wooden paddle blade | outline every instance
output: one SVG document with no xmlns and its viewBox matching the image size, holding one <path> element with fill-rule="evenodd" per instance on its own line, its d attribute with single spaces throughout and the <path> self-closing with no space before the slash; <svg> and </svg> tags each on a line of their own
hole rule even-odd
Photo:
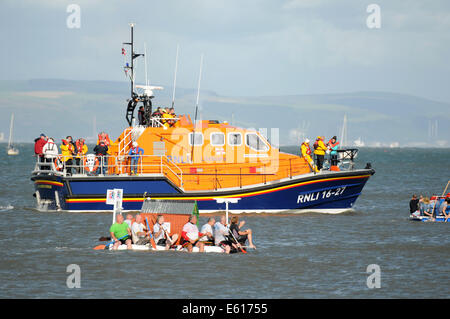
<svg viewBox="0 0 450 319">
<path fill-rule="evenodd" d="M 104 250 L 106 247 L 106 245 L 99 245 L 93 248 L 95 250 Z"/>
</svg>

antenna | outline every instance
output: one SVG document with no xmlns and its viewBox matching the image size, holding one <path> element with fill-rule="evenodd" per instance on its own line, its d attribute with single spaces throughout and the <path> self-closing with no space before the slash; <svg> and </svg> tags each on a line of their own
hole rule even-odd
<svg viewBox="0 0 450 319">
<path fill-rule="evenodd" d="M 147 57 L 146 44 L 144 41 L 144 54 L 145 60 L 144 58 L 145 72 L 145 85 L 148 86 L 149 84 L 148 80 L 147 63 Z"/>
<path fill-rule="evenodd" d="M 191 157 L 191 161 L 193 164 L 194 154 L 195 134 L 198 107 L 200 91 L 201 78 L 202 74 L 203 62 L 203 52 L 201 55 L 200 65 L 200 69 L 198 83 L 198 87 L 196 103 L 194 121 L 192 138 Z"/>
<path fill-rule="evenodd" d="M 172 109 L 174 106 L 175 95 L 176 87 L 176 80 L 177 76 L 178 60 L 179 48 L 179 44 L 177 44 L 176 62 L 175 65 L 174 79 L 173 90 L 172 105 Z"/>
</svg>

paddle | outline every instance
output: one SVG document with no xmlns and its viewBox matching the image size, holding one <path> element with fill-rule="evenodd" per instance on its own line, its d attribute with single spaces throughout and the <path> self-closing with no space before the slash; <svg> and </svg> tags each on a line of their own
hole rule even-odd
<svg viewBox="0 0 450 319">
<path fill-rule="evenodd" d="M 112 241 L 111 241 L 105 245 L 99 245 L 93 248 L 95 250 L 103 250 L 111 244 L 115 242 L 113 239 Z M 116 240 L 118 240 L 122 239 L 130 235 L 128 235 L 128 234 L 126 235 L 121 237 Z"/>
<path fill-rule="evenodd" d="M 149 222 L 148 224 L 148 219 L 146 216 L 145 220 L 146 220 L 147 229 L 149 233 L 151 244 L 153 248 L 154 249 L 156 250 L 157 249 L 156 244 L 152 235 L 150 231 Z"/>
</svg>

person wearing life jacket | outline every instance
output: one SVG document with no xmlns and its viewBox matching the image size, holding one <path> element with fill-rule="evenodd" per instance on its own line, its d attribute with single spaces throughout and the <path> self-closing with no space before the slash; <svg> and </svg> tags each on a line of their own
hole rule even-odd
<svg viewBox="0 0 450 319">
<path fill-rule="evenodd" d="M 321 170 L 323 167 L 325 152 L 327 151 L 327 147 L 325 145 L 323 141 L 324 138 L 320 136 L 318 136 L 315 143 L 314 144 L 314 149 L 315 147 L 314 153 L 316 157 L 316 165 L 318 170 Z"/>
<path fill-rule="evenodd" d="M 77 172 L 79 173 L 81 172 L 82 160 L 81 160 L 86 154 L 88 150 L 88 148 L 86 144 L 85 145 L 85 140 L 82 138 L 78 139 L 77 139 L 75 143 L 75 152 L 76 156 L 75 160 L 77 168 Z"/>
<path fill-rule="evenodd" d="M 176 122 L 175 117 L 176 119 L 176 115 L 173 107 L 169 109 L 169 115 L 170 115 L 172 119 L 170 120 L 168 120 L 168 124 L 172 127 L 174 126 Z"/>
<path fill-rule="evenodd" d="M 68 174 L 72 174 L 73 158 L 73 154 L 75 150 L 73 145 L 70 140 L 69 136 L 65 138 L 67 139 L 62 139 L 62 143 L 60 146 L 62 157 L 66 171 Z"/>
<path fill-rule="evenodd" d="M 138 170 L 137 168 L 139 160 L 142 155 L 144 155 L 144 150 L 138 146 L 138 144 L 135 140 L 132 144 L 132 146 L 128 154 L 130 157 L 130 174 L 132 175 L 136 175 Z"/>
<path fill-rule="evenodd" d="M 102 131 L 99 135 L 98 133 L 98 138 L 97 145 L 100 145 L 100 142 L 104 142 L 104 145 L 108 147 L 111 145 L 111 141 L 107 133 L 103 132 Z"/>
<path fill-rule="evenodd" d="M 49 138 L 47 142 L 43 147 L 42 151 L 45 159 L 45 162 L 50 163 L 52 163 L 58 155 L 58 148 L 56 144 L 55 145 L 54 140 L 53 138 Z M 50 169 L 50 166 L 45 166 L 44 170 L 45 169 Z"/>
<path fill-rule="evenodd" d="M 310 141 L 309 139 L 305 139 L 301 146 L 301 156 L 306 160 L 310 167 L 310 168 L 316 172 L 318 172 L 318 170 L 314 164 L 314 163 L 311 157 L 312 152 L 309 145 Z"/>
<path fill-rule="evenodd" d="M 333 166 L 337 166 L 338 164 L 337 152 L 338 148 L 339 142 L 337 142 L 337 137 L 335 136 L 333 136 L 329 141 L 327 144 L 330 151 L 330 165 Z"/>
<path fill-rule="evenodd" d="M 160 107 L 157 107 L 156 111 L 152 113 L 152 119 L 157 119 L 161 118 L 162 114 L 161 109 Z M 152 126 L 154 127 L 158 127 L 160 126 L 158 120 L 154 121 L 152 121 Z"/>
<path fill-rule="evenodd" d="M 161 122 L 165 128 L 166 128 L 170 127 L 169 120 L 170 119 L 174 117 L 169 113 L 169 109 L 168 108 L 164 108 L 163 110 L 162 108 L 162 118 Z"/>
</svg>

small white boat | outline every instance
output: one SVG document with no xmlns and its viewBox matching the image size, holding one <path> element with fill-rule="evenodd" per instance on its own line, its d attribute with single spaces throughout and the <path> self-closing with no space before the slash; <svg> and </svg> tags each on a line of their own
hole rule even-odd
<svg viewBox="0 0 450 319">
<path fill-rule="evenodd" d="M 7 153 L 9 155 L 17 155 L 19 154 L 19 150 L 13 146 L 12 142 L 13 140 L 12 136 L 13 130 L 13 125 L 14 115 L 13 113 L 11 117 L 10 128 L 9 140 L 8 144 Z"/>
</svg>

